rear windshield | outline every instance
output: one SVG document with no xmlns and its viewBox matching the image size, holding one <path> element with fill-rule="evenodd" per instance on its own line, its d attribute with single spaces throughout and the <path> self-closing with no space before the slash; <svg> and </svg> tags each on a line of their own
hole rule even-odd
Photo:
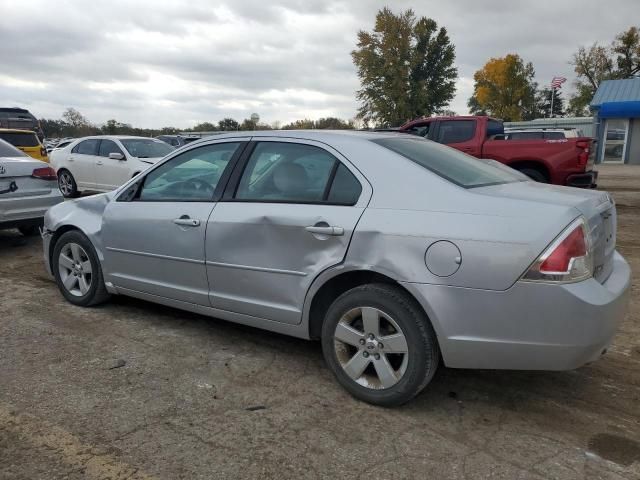
<svg viewBox="0 0 640 480">
<path fill-rule="evenodd" d="M 131 156 L 139 158 L 150 158 L 163 157 L 174 150 L 171 146 L 161 140 L 153 139 L 120 139 L 121 142 Z"/>
<path fill-rule="evenodd" d="M 523 181 L 522 177 L 515 172 L 511 173 L 509 168 L 500 168 L 489 162 L 484 162 L 451 148 L 417 137 L 408 136 L 404 137 L 394 137 L 372 140 L 373 142 L 401 155 L 443 178 L 461 187 L 468 188 Z"/>
<path fill-rule="evenodd" d="M 27 132 L 0 132 L 0 138 L 10 143 L 15 146 L 22 147 L 35 147 L 39 146 L 39 142 L 37 138 L 35 133 Z"/>
<path fill-rule="evenodd" d="M 16 148 L 12 145 L 5 141 L 0 138 L 0 157 L 17 157 L 28 156 Z"/>
</svg>

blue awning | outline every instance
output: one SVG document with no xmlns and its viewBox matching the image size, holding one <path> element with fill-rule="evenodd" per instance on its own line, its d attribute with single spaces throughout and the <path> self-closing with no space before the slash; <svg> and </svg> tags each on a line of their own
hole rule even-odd
<svg viewBox="0 0 640 480">
<path fill-rule="evenodd" d="M 601 105 L 598 114 L 600 118 L 640 118 L 640 101 L 624 101 L 622 102 L 606 102 Z"/>
</svg>

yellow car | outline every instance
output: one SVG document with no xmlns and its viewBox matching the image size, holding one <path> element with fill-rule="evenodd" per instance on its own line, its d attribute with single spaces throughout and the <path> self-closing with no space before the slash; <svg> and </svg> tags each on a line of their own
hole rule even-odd
<svg viewBox="0 0 640 480">
<path fill-rule="evenodd" d="M 49 161 L 46 149 L 40 141 L 36 133 L 31 130 L 9 129 L 4 129 L 0 128 L 0 138 L 11 144 L 31 157 L 48 163 Z"/>
</svg>

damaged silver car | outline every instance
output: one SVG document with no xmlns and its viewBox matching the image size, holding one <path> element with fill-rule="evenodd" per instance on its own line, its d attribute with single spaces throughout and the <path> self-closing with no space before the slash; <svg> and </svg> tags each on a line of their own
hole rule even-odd
<svg viewBox="0 0 640 480">
<path fill-rule="evenodd" d="M 418 137 L 392 133 L 279 131 L 275 132 L 235 132 L 199 141 L 173 153 L 113 192 L 66 202 L 50 209 L 45 218 L 44 243 L 45 264 L 65 298 L 75 305 L 92 306 L 120 294 L 302 338 L 321 340 L 325 359 L 340 384 L 358 399 L 390 407 L 410 400 L 428 384 L 440 363 L 453 368 L 568 370 L 595 360 L 604 353 L 626 311 L 630 277 L 630 267 L 616 251 L 616 209 L 608 193 L 538 184 L 495 162 L 482 161 Z"/>
</svg>

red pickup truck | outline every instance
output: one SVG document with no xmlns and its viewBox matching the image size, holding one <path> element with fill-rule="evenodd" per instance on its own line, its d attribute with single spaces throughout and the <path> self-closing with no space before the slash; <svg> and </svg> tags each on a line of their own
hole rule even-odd
<svg viewBox="0 0 640 480">
<path fill-rule="evenodd" d="M 398 131 L 415 134 L 449 146 L 479 158 L 493 159 L 520 171 L 536 181 L 577 187 L 592 188 L 596 186 L 597 172 L 593 171 L 592 138 L 581 137 L 551 140 L 539 139 L 517 140 L 504 140 L 504 125 L 501 120 L 485 116 L 457 116 L 455 117 L 432 117 L 413 120 L 399 127 Z"/>
</svg>

